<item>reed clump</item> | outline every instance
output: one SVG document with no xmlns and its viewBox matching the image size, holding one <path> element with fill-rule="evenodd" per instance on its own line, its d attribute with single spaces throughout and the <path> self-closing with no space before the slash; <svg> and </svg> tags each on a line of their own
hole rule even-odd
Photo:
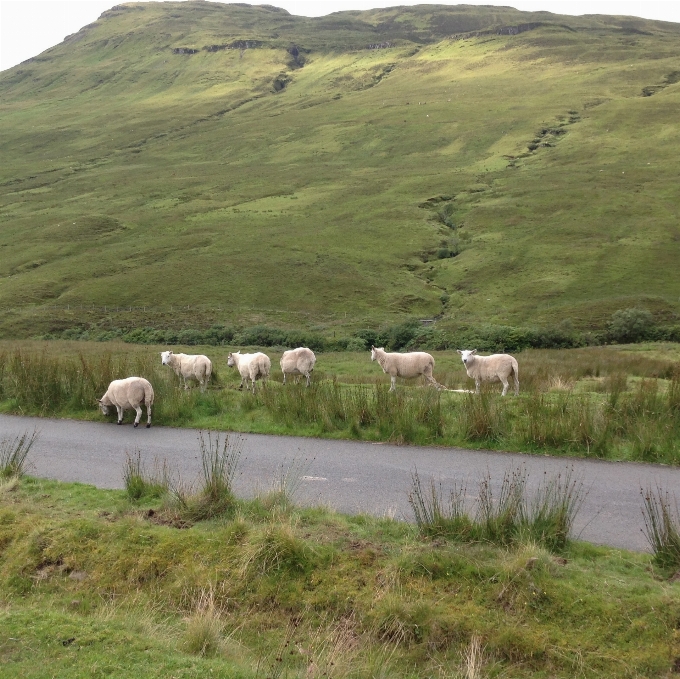
<svg viewBox="0 0 680 679">
<path fill-rule="evenodd" d="M 653 552 L 655 563 L 661 568 L 674 572 L 680 568 L 680 512 L 677 501 L 669 492 L 658 485 L 656 488 L 649 487 L 640 491 L 644 502 L 642 510 L 645 524 L 645 533 Z"/>
<path fill-rule="evenodd" d="M 465 484 L 455 483 L 445 501 L 442 485 L 431 480 L 429 486 L 424 488 L 417 471 L 413 473 L 409 500 L 419 532 L 424 536 L 446 538 L 462 542 L 486 542 L 506 546 L 529 540 L 552 551 L 562 551 L 568 544 L 573 523 L 584 498 L 583 483 L 574 477 L 572 469 L 551 478 L 546 475 L 532 495 L 527 490 L 528 473 L 525 468 L 520 467 L 505 471 L 499 487 L 494 486 L 489 471 L 480 481 L 472 514 Z"/>
<path fill-rule="evenodd" d="M 28 454 L 39 437 L 37 430 L 35 430 L 30 434 L 26 432 L 13 438 L 10 437 L 0 440 L 0 479 L 7 480 L 14 478 L 21 478 L 26 472 Z"/>
</svg>

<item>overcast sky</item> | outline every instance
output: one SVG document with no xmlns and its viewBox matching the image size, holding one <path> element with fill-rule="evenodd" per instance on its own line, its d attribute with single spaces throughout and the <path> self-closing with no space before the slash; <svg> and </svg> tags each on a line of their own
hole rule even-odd
<svg viewBox="0 0 680 679">
<path fill-rule="evenodd" d="M 105 10 L 116 4 L 116 0 L 0 0 L 0 70 L 4 70 L 40 53 L 63 40 L 65 36 L 78 31 L 83 26 L 94 21 Z M 628 15 L 676 22 L 680 22 L 680 2 L 676 0 L 567 0 L 508 0 L 496 2 L 489 0 L 467 0 L 464 4 L 493 4 L 511 6 L 521 10 L 532 11 L 544 10 L 556 13 L 574 15 L 593 14 Z M 327 0 L 323 1 L 299 0 L 265 0 L 262 4 L 272 4 L 286 9 L 292 14 L 310 16 L 320 16 L 336 11 L 402 5 L 426 4 L 407 0 Z M 445 0 L 430 0 L 430 4 L 460 4 Z"/>
</svg>

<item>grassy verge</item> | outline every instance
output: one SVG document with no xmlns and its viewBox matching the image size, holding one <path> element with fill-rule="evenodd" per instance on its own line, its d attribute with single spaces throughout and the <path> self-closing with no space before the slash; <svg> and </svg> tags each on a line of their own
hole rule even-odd
<svg viewBox="0 0 680 679">
<path fill-rule="evenodd" d="M 142 676 L 147 677 L 449 677 L 668 677 L 680 661 L 677 627 L 680 612 L 678 584 L 656 569 L 651 556 L 567 542 L 552 553 L 528 537 L 503 547 L 485 539 L 463 542 L 440 535 L 426 537 L 417 527 L 385 519 L 341 515 L 322 509 L 300 509 L 279 493 L 249 501 L 234 499 L 224 512 L 208 520 L 177 523 L 169 520 L 172 496 L 129 498 L 126 492 L 24 478 L 0 494 L 0 677 Z M 224 449 L 212 442 L 207 460 L 219 460 Z M 194 494 L 198 496 L 217 478 L 210 471 Z"/>
<path fill-rule="evenodd" d="M 632 348 L 602 347 L 571 350 L 532 350 L 520 353 L 521 397 L 501 398 L 495 388 L 476 395 L 434 391 L 414 383 L 400 384 L 396 393 L 387 393 L 388 379 L 368 358 L 368 352 L 320 354 L 312 387 L 280 384 L 281 373 L 275 369 L 268 385 L 255 395 L 237 391 L 239 376 L 225 365 L 229 347 L 190 348 L 191 353 L 205 351 L 213 360 L 219 378 L 206 393 L 180 389 L 177 377 L 161 364 L 155 347 L 132 347 L 120 344 L 46 342 L 15 344 L 0 345 L 0 409 L 5 412 L 72 417 L 96 420 L 103 418 L 94 405 L 112 379 L 138 374 L 152 381 L 156 396 L 153 420 L 155 424 L 264 433 L 277 433 L 438 445 L 457 445 L 677 464 L 680 460 L 680 378 L 677 371 L 678 344 L 648 344 Z M 437 380 L 452 389 L 470 386 L 459 360 L 448 352 L 435 352 Z M 276 367 L 277 352 L 268 350 Z"/>
</svg>

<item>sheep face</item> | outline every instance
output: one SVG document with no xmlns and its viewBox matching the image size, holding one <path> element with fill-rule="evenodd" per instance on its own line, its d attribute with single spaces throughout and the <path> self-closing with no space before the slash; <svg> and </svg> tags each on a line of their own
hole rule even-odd
<svg viewBox="0 0 680 679">
<path fill-rule="evenodd" d="M 161 352 L 161 356 L 162 364 L 165 365 L 169 364 L 170 360 L 170 358 L 173 354 L 173 352 L 171 351 L 163 351 L 165 352 Z"/>
<path fill-rule="evenodd" d="M 383 348 L 377 348 L 373 346 L 371 348 L 371 360 L 373 361 L 377 360 L 378 353 L 377 355 L 377 353 L 378 349 L 382 349 Z"/>
<path fill-rule="evenodd" d="M 102 403 L 102 401 L 98 401 L 99 407 L 101 411 L 104 415 L 108 415 L 109 413 L 109 406 Z"/>
<path fill-rule="evenodd" d="M 235 357 L 234 359 L 234 354 L 230 353 L 229 352 L 227 364 L 230 367 L 234 367 L 236 364 Z M 236 352 L 237 354 L 240 352 Z"/>
<path fill-rule="evenodd" d="M 457 350 L 460 355 L 461 353 L 461 358 L 463 363 L 466 364 L 470 357 L 476 354 L 476 350 Z"/>
</svg>

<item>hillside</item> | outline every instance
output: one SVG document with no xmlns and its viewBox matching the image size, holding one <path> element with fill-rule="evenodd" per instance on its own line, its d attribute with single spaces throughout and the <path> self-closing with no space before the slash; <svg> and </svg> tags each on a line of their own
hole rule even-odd
<svg viewBox="0 0 680 679">
<path fill-rule="evenodd" d="M 422 5 L 304 18 L 270 6 L 169 3 L 119 4 L 58 46 L 0 75 L 0 335 L 26 336 L 84 324 L 197 325 L 218 322 L 312 327 L 327 332 L 418 317 L 440 317 L 442 325 L 471 322 L 551 325 L 570 318 L 578 328 L 598 327 L 617 309 L 642 305 L 667 321 L 680 312 L 680 234 L 677 178 L 680 174 L 680 25 L 622 17 L 571 17 L 490 7 Z"/>
</svg>

